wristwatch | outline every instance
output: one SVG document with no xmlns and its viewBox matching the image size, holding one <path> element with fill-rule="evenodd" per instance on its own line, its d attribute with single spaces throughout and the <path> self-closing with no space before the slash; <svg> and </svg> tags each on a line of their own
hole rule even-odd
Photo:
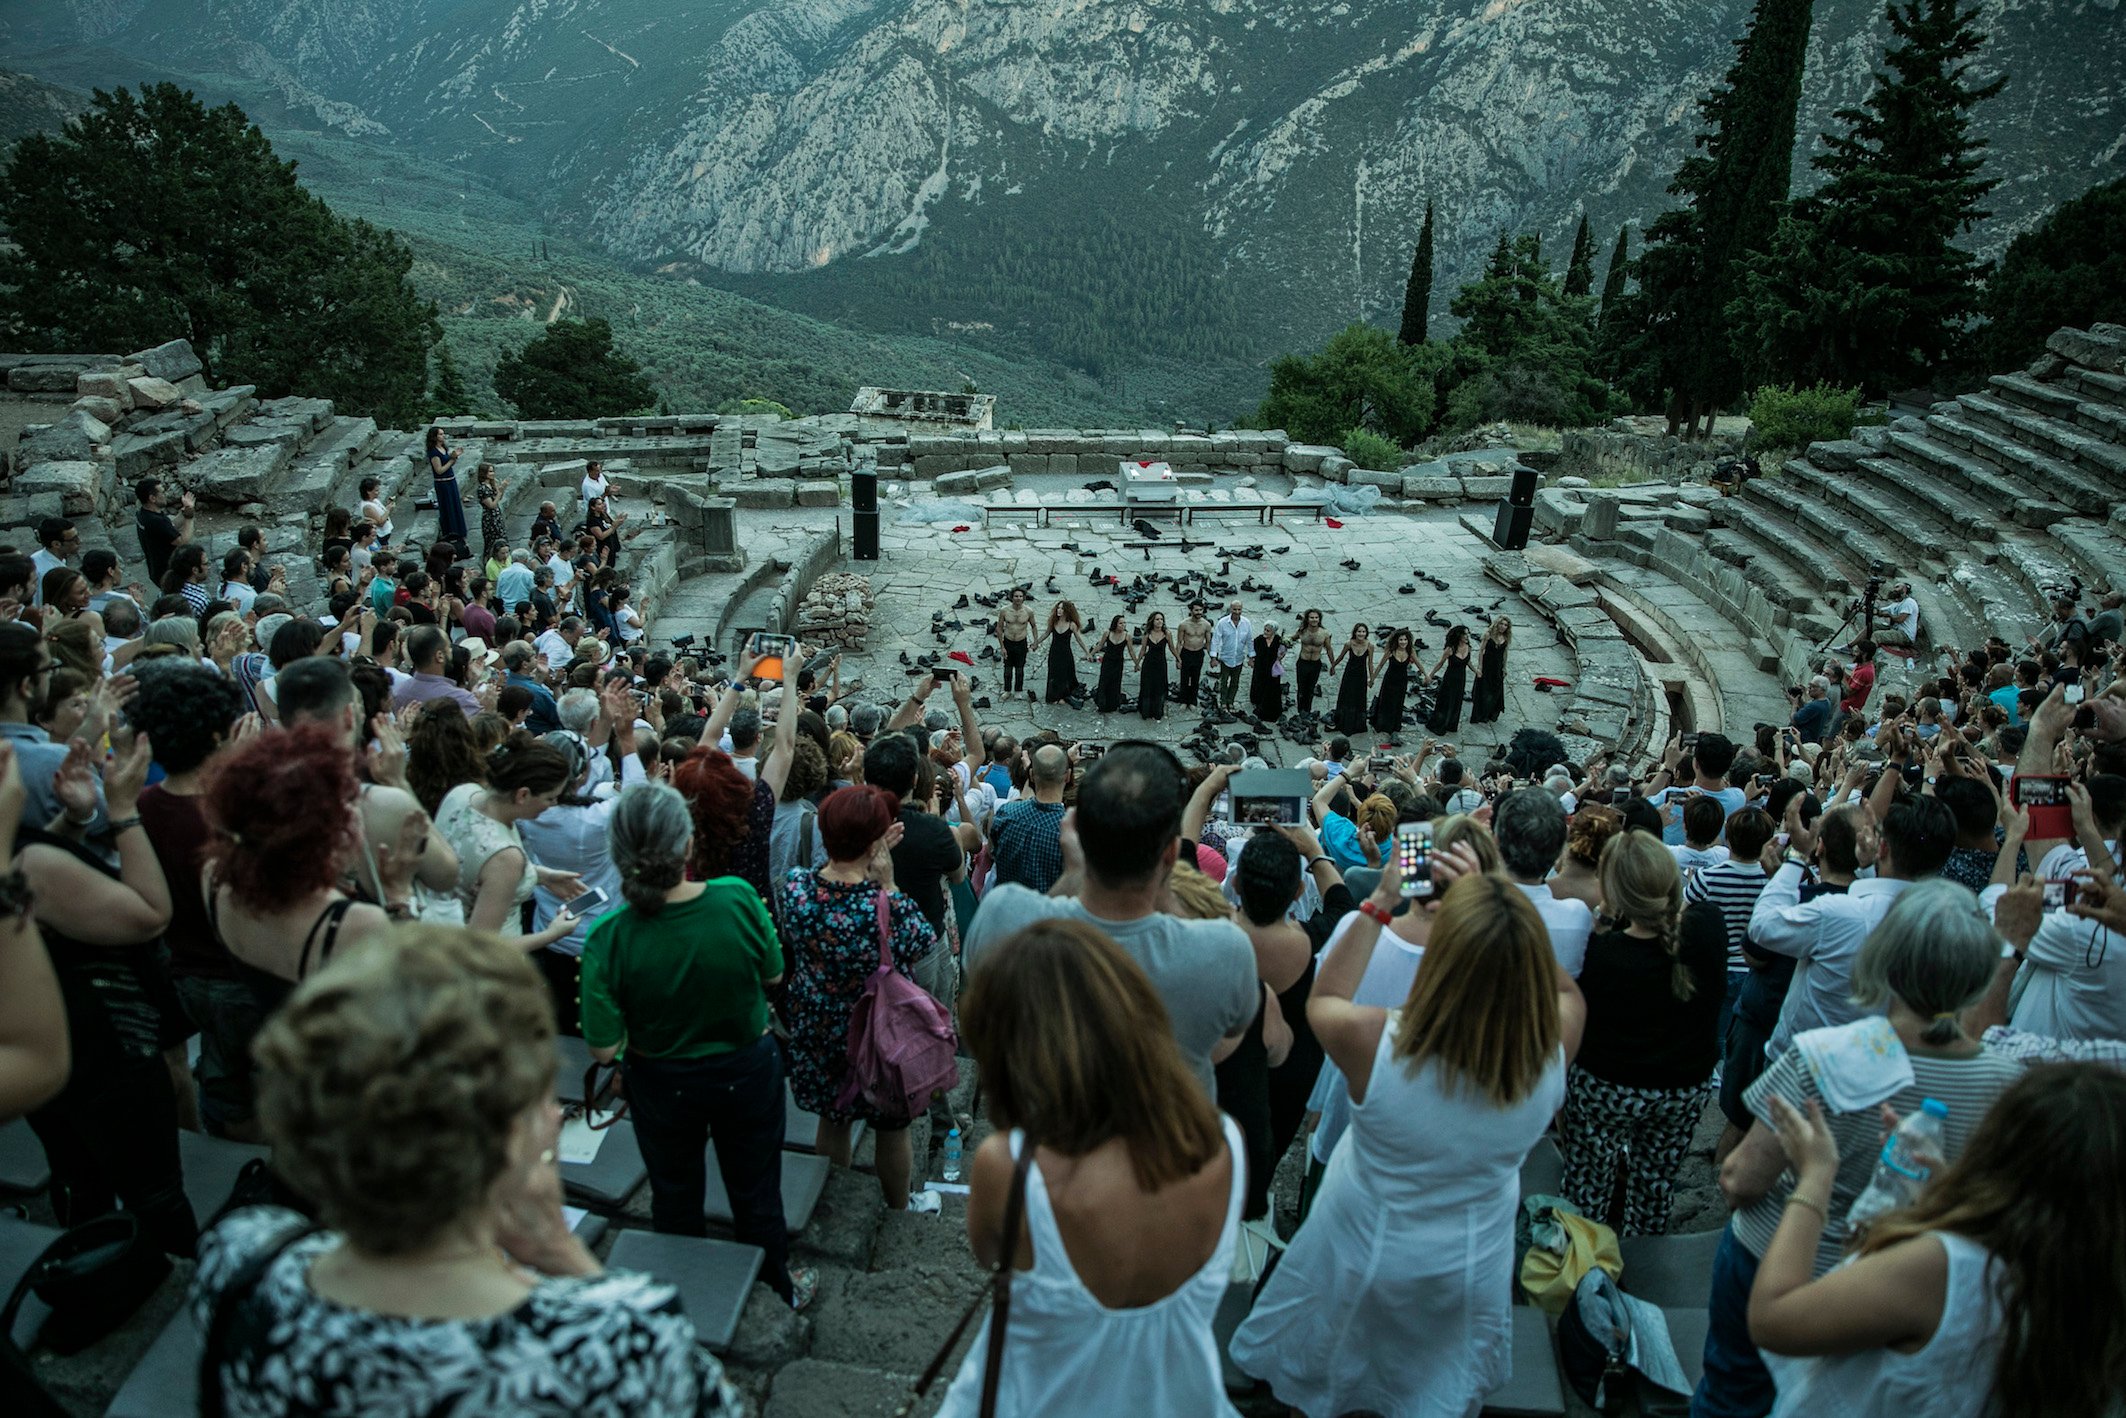
<svg viewBox="0 0 2126 1418">
<path fill-rule="evenodd" d="M 1784 849 L 1782 859 L 1785 864 L 1791 864 L 1806 869 L 1811 865 L 1811 858 L 1791 847 Z"/>
</svg>

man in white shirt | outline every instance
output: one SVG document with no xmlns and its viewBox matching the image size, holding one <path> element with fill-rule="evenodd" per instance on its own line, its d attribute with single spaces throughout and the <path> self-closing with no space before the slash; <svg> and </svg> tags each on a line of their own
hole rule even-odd
<svg viewBox="0 0 2126 1418">
<path fill-rule="evenodd" d="M 1242 669 L 1250 657 L 1254 631 L 1251 622 L 1244 616 L 1241 602 L 1236 599 L 1229 603 L 1226 616 L 1220 618 L 1213 626 L 1210 650 L 1218 671 L 1218 694 L 1221 704 L 1230 709 L 1237 694 Z"/>
<path fill-rule="evenodd" d="M 727 728 L 728 753 L 734 765 L 750 779 L 758 779 L 758 747 L 763 723 L 760 710 L 752 708 L 741 708 L 732 715 Z"/>
<path fill-rule="evenodd" d="M 1898 582 L 1887 589 L 1889 600 L 1878 608 L 1878 623 L 1871 637 L 1877 646 L 1911 647 L 1916 645 L 1920 622 L 1918 602 L 1913 595 L 1911 582 Z"/>
<path fill-rule="evenodd" d="M 1864 942 L 1909 883 L 1939 875 L 1957 840 L 1954 814 L 1935 797 L 1919 796 L 1906 799 L 1891 810 L 1881 827 L 1882 854 L 1877 878 L 1855 881 L 1844 895 L 1826 894 L 1801 902 L 1800 889 L 1816 830 L 1800 827 L 1797 814 L 1787 818 L 1790 840 L 1780 864 L 1756 900 L 1747 935 L 1755 950 L 1796 958 L 1798 966 L 1765 1053 L 1778 1058 L 1798 1032 L 1849 1022 L 1870 1012 L 1852 1003 L 1852 970 Z"/>
<path fill-rule="evenodd" d="M 583 635 L 584 623 L 579 617 L 569 616 L 563 618 L 557 625 L 540 634 L 535 643 L 550 670 L 559 670 L 573 660 L 575 646 Z"/>
<path fill-rule="evenodd" d="M 32 604 L 43 605 L 42 585 L 45 575 L 50 571 L 70 564 L 80 550 L 80 534 L 72 521 L 63 517 L 47 517 L 38 522 L 37 533 L 40 547 L 31 557 L 35 570 L 32 582 Z"/>
<path fill-rule="evenodd" d="M 1579 976 L 1593 927 L 1593 912 L 1580 900 L 1556 897 L 1545 882 L 1562 854 L 1567 839 L 1567 816 L 1557 798 L 1543 788 L 1525 788 L 1506 794 L 1495 807 L 1492 827 L 1507 873 L 1535 905 L 1548 930 L 1554 955 L 1568 974 Z"/>
<path fill-rule="evenodd" d="M 2057 907 L 2040 913 L 2002 908 L 2007 887 L 1991 886 L 1981 896 L 1982 903 L 2021 959 L 2010 997 L 2009 1021 L 2015 1029 L 2069 1040 L 2126 1039 L 2126 940 L 2100 922 Z M 2086 787 L 2094 827 L 2115 863 L 2119 860 L 2119 838 L 2126 825 L 2126 779 L 2102 773 L 2091 778 Z M 2088 868 L 2088 852 L 2071 839 L 2043 851 L 2036 874 L 2039 883 L 2063 881 Z M 2011 824 L 2003 851 L 2013 853 L 2022 843 L 2023 825 Z"/>
</svg>

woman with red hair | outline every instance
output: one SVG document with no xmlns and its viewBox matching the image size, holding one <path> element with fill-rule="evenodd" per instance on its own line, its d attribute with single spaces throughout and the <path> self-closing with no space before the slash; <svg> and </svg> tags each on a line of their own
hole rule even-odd
<svg viewBox="0 0 2126 1418">
<path fill-rule="evenodd" d="M 793 762 L 798 704 L 786 694 L 785 711 L 777 715 L 772 746 L 755 773 L 748 773 L 716 745 L 739 707 L 756 659 L 745 659 L 707 720 L 695 748 L 672 772 L 671 783 L 688 801 L 695 825 L 694 844 L 688 868 L 691 879 L 708 880 L 729 874 L 751 883 L 765 905 L 772 903 L 776 886 L 770 876 L 769 859 L 775 809 Z"/>
<path fill-rule="evenodd" d="M 201 804 L 210 833 L 204 849 L 203 888 L 209 924 L 217 940 L 229 951 L 256 999 L 260 1018 L 277 1006 L 290 990 L 353 940 L 388 929 L 391 919 L 382 907 L 352 900 L 338 885 L 360 855 L 357 785 L 351 753 L 337 727 L 308 723 L 292 729 L 256 736 L 216 761 Z M 249 1058 L 247 1045 L 236 1056 Z"/>
<path fill-rule="evenodd" d="M 907 1118 L 881 1116 L 860 1097 L 848 1108 L 837 1107 L 844 1080 L 851 1013 L 866 981 L 879 968 L 881 948 L 880 896 L 888 903 L 887 928 L 895 967 L 905 976 L 936 947 L 936 934 L 913 899 L 895 889 L 891 852 L 902 836 L 897 795 L 875 786 L 853 786 L 830 793 L 818 811 L 817 828 L 829 862 L 823 869 L 793 869 L 781 887 L 786 975 L 785 1013 L 791 1091 L 799 1106 L 820 1116 L 817 1150 L 837 1165 L 850 1165 L 852 1121 L 860 1117 L 876 1130 L 876 1170 L 889 1209 L 906 1209 L 912 1165 Z"/>
</svg>

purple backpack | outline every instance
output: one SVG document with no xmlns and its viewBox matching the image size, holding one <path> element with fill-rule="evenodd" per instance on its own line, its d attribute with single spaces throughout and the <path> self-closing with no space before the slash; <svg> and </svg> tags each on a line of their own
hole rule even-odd
<svg viewBox="0 0 2126 1418">
<path fill-rule="evenodd" d="M 956 1036 L 948 1008 L 895 968 L 891 947 L 891 910 L 888 891 L 880 890 L 875 896 L 880 952 L 879 968 L 867 981 L 852 1011 L 847 1047 L 846 1080 L 836 1102 L 837 1111 L 850 1108 L 859 1097 L 884 1117 L 910 1120 L 927 1109 L 933 1097 L 957 1085 Z"/>
</svg>

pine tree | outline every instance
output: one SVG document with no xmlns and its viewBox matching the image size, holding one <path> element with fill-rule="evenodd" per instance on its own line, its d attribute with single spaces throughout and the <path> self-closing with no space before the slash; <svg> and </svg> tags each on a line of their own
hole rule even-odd
<svg viewBox="0 0 2126 1418">
<path fill-rule="evenodd" d="M 1594 244 L 1589 218 L 1583 213 L 1577 229 L 1563 284 L 1563 293 L 1569 296 L 1587 296 L 1592 292 Z"/>
<path fill-rule="evenodd" d="M 616 351 L 609 322 L 601 318 L 556 321 L 517 352 L 505 351 L 496 362 L 494 389 L 526 418 L 541 419 L 598 417 L 638 412 L 651 408 L 658 396 L 634 360 Z"/>
<path fill-rule="evenodd" d="M 1812 0 L 1756 0 L 1750 28 L 1736 43 L 1737 57 L 1720 85 L 1699 103 L 1705 126 L 1668 189 L 1683 202 L 1654 221 L 1636 271 L 1641 291 L 1629 306 L 1630 331 L 1619 331 L 1621 360 L 1641 368 L 1645 384 L 1665 395 L 1671 431 L 1710 432 L 1713 414 L 1743 393 L 1744 373 L 1732 350 L 1726 308 L 1742 288 L 1745 260 L 1770 245 L 1788 197 L 1797 113 L 1812 14 Z"/>
<path fill-rule="evenodd" d="M 1977 9 L 1959 9 L 1958 0 L 1902 0 L 1886 9 L 1892 40 L 1864 105 L 1836 112 L 1844 131 L 1824 134 L 1825 149 L 1812 163 L 1827 179 L 1818 191 L 1793 203 L 1770 250 L 1751 260 L 1746 288 L 1728 311 L 1760 383 L 1856 387 L 1877 396 L 1923 383 L 1946 361 L 1976 308 L 1985 264 L 1952 243 L 1990 214 L 1979 205 L 1998 182 L 1979 177 L 1985 142 L 1970 135 L 1969 112 L 1976 104 L 2001 92 L 2005 77 L 1981 84 L 1971 79 L 1972 59 L 1987 37 L 1976 29 Z"/>
<path fill-rule="evenodd" d="M 1629 226 L 1620 229 L 1608 266 L 1601 297 L 1601 322 L 1604 327 L 1608 326 L 1614 308 L 1624 299 L 1629 275 Z"/>
<path fill-rule="evenodd" d="M 460 416 L 472 413 L 471 397 L 447 341 L 437 345 L 434 382 L 428 396 L 429 419 Z"/>
<path fill-rule="evenodd" d="M 1414 254 L 1407 284 L 1398 341 L 1406 345 L 1423 345 L 1428 339 L 1429 305 L 1433 276 L 1434 210 L 1429 200 Z"/>
<path fill-rule="evenodd" d="M 2126 309 L 2126 176 L 2095 187 L 2052 211 L 2043 221 L 2011 243 L 1987 283 L 1982 304 L 1989 322 L 1973 333 L 1970 365 L 1979 372 L 2003 370 L 2024 364 L 2043 352 L 2047 338 L 2060 327 L 2084 328 L 2095 322 L 2117 319 Z"/>
</svg>

